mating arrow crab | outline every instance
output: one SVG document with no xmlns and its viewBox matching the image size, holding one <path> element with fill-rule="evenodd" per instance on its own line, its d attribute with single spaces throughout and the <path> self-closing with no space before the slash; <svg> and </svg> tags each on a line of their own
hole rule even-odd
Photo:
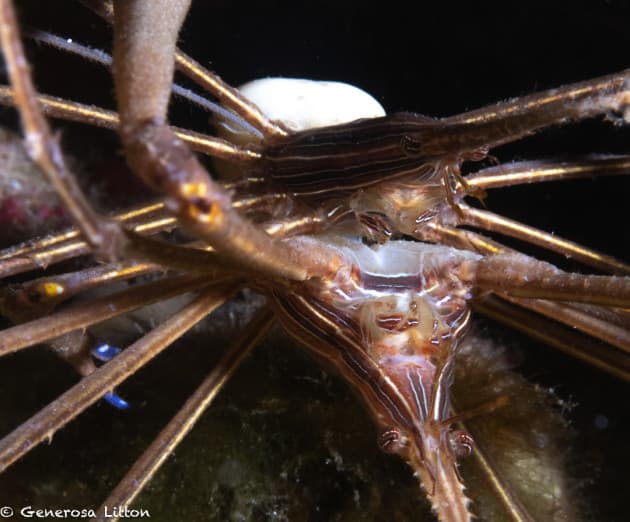
<svg viewBox="0 0 630 522">
<path fill-rule="evenodd" d="M 459 170 L 466 163 L 477 164 L 488 156 L 489 149 L 558 123 L 601 115 L 623 119 L 628 101 L 627 72 L 439 120 L 406 114 L 294 134 L 266 118 L 251 105 L 179 52 L 178 65 L 210 82 L 211 91 L 265 138 L 241 150 L 221 141 L 185 134 L 187 140 L 237 164 L 243 178 L 220 185 L 207 178 L 195 160 L 163 124 L 171 81 L 175 39 L 187 8 L 182 2 L 120 2 L 116 15 L 114 65 L 125 153 L 132 168 L 167 196 L 165 202 L 126 215 L 127 227 L 97 216 L 63 177 L 59 183 L 68 196 L 68 206 L 96 258 L 109 264 L 64 276 L 30 279 L 8 296 L 3 312 L 19 325 L 2 333 L 2 353 L 14 352 L 35 342 L 48 342 L 84 375 L 83 381 L 0 442 L 1 467 L 6 467 L 104 395 L 169 343 L 243 286 L 267 296 L 272 310 L 284 328 L 317 356 L 335 367 L 363 398 L 378 427 L 380 448 L 401 455 L 414 469 L 439 520 L 469 520 L 476 507 L 469 502 L 455 461 L 471 447 L 470 437 L 455 425 L 471 416 L 475 405 L 450 404 L 451 381 L 471 305 L 483 313 L 516 323 L 560 346 L 622 377 L 628 377 L 626 351 L 628 284 L 626 277 L 572 276 L 512 251 L 460 225 L 516 237 L 594 266 L 597 270 L 626 275 L 626 264 L 514 223 L 463 202 L 465 197 L 482 198 L 484 190 L 532 178 L 542 180 L 627 171 L 626 156 L 589 157 L 570 162 L 525 162 L 483 167 L 465 178 Z M 204 286 L 197 300 L 95 372 L 82 341 L 61 337 L 107 314 Z M 271 313 L 263 310 L 245 330 L 208 379 L 103 504 L 111 506 L 129 503 L 204 409 L 252 343 L 266 332 Z M 45 124 L 39 119 L 25 72 L 18 72 L 13 80 L 30 147 L 46 170 L 64 171 L 52 138 L 42 138 Z M 79 308 L 57 309 L 61 296 L 133 277 L 138 285 L 115 295 L 88 300 Z M 88 246 L 71 235 L 57 237 L 64 248 L 50 247 L 47 240 L 23 247 L 44 249 L 47 263 L 59 252 L 86 253 Z M 617 346 L 606 351 L 555 327 L 543 317 L 553 317 Z M 192 244 L 154 242 L 136 232 L 171 229 L 176 222 Z M 505 509 L 517 520 L 532 517 L 495 473 L 495 491 L 506 496 Z M 5 17 L 5 52 L 16 70 L 24 63 L 17 47 L 16 25 Z M 16 273 L 38 256 L 15 247 L 6 253 L 6 273 Z M 111 115 L 88 110 L 86 118 L 112 125 Z M 144 284 L 139 275 L 169 270 L 165 277 Z M 77 347 L 70 357 L 58 345 Z M 73 109 L 46 104 L 49 112 Z M 481 443 L 474 451 L 482 462 Z M 533 309 L 544 318 L 522 310 Z"/>
</svg>

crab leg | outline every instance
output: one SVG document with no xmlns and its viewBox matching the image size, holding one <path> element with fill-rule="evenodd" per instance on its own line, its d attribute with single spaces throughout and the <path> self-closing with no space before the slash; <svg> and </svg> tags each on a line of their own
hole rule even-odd
<svg viewBox="0 0 630 522">
<path fill-rule="evenodd" d="M 564 161 L 547 160 L 518 162 L 499 165 L 480 170 L 466 176 L 466 182 L 471 188 L 481 190 L 514 186 L 523 184 L 586 178 L 603 175 L 628 175 L 630 171 L 630 157 L 625 155 L 611 156 L 589 156 L 580 160 Z"/>
<path fill-rule="evenodd" d="M 273 323 L 273 317 L 269 308 L 264 308 L 245 328 L 222 356 L 216 368 L 212 371 L 129 470 L 121 481 L 112 491 L 101 507 L 94 520 L 99 521 L 109 520 L 111 516 L 105 514 L 105 508 L 109 508 L 129 505 L 151 479 L 163 463 L 190 431 L 243 360 L 267 333 Z"/>
<path fill-rule="evenodd" d="M 97 298 L 88 303 L 83 303 L 71 306 L 53 314 L 8 328 L 0 332 L 0 357 L 62 335 L 71 331 L 86 327 L 96 323 L 101 322 L 154 302 L 191 291 L 207 281 L 207 277 L 185 275 L 161 280 L 124 290 L 114 295 Z"/>
<path fill-rule="evenodd" d="M 549 263 L 538 261 L 528 256 L 512 252 L 495 242 L 490 241 L 481 246 L 479 251 L 491 254 L 478 261 L 466 261 L 463 265 L 462 278 L 482 290 L 491 290 L 497 293 L 513 297 L 535 298 L 562 301 L 569 301 L 625 308 L 630 307 L 630 280 L 626 277 L 585 275 L 564 272 Z M 450 244 L 457 243 L 465 245 L 469 248 L 476 243 L 477 234 L 446 227 L 431 227 L 441 237 L 448 238 Z"/>
<path fill-rule="evenodd" d="M 22 48 L 14 12 L 10 0 L 0 0 L 0 38 L 11 81 L 14 86 L 14 99 L 20 113 L 26 137 L 26 150 L 37 165 L 41 168 L 64 202 L 68 211 L 90 245 L 95 248 L 106 258 L 114 258 L 115 251 L 109 243 L 116 242 L 118 235 L 118 227 L 112 223 L 108 223 L 93 212 L 66 165 L 58 143 L 52 136 L 38 104 L 35 90 L 30 77 L 29 67 Z"/>
<path fill-rule="evenodd" d="M 0 473 L 45 439 L 51 439 L 55 432 L 65 425 L 99 399 L 106 393 L 125 380 L 171 344 L 199 321 L 205 317 L 229 298 L 235 290 L 234 284 L 222 284 L 206 287 L 200 296 L 174 316 L 130 346 L 122 353 L 86 377 L 0 441 Z"/>
<path fill-rule="evenodd" d="M 88 254 L 90 250 L 88 244 L 80 238 L 77 230 L 70 230 L 57 235 L 32 242 L 27 242 L 0 252 L 0 276 L 5 277 L 40 268 L 44 268 L 51 264 L 82 255 Z M 162 204 L 154 204 L 117 215 L 115 219 L 131 227 L 136 233 L 150 234 L 174 228 L 175 218 L 164 214 Z"/>
<path fill-rule="evenodd" d="M 564 327 L 549 319 L 493 296 L 488 296 L 482 299 L 473 301 L 473 309 L 478 312 L 490 318 L 524 333 L 533 338 L 557 349 L 588 364 L 596 367 L 626 381 L 630 381 L 630 358 L 621 352 L 585 337 L 574 330 Z"/>
<path fill-rule="evenodd" d="M 537 93 L 507 102 L 499 103 L 440 120 L 446 124 L 463 125 L 479 131 L 479 136 L 468 134 L 469 143 L 466 148 L 478 141 L 480 147 L 490 148 L 519 139 L 541 128 L 570 121 L 581 120 L 611 111 L 619 111 L 626 117 L 625 111 L 630 101 L 628 86 L 630 71 L 626 71 Z"/>
<path fill-rule="evenodd" d="M 186 226 L 200 237 L 207 240 L 219 253 L 238 267 L 284 279 L 299 280 L 329 273 L 338 260 L 323 250 L 315 257 L 301 249 L 272 239 L 233 210 L 230 197 L 211 178 L 184 144 L 176 138 L 165 122 L 174 64 L 172 57 L 179 28 L 188 9 L 188 2 L 166 2 L 126 1 L 115 3 L 114 46 L 114 74 L 121 117 L 121 134 L 129 164 L 139 177 L 167 195 L 166 205 Z"/>
<path fill-rule="evenodd" d="M 538 298 L 565 301 L 580 302 L 607 306 L 630 307 L 630 279 L 622 277 L 585 275 L 564 272 L 548 263 L 538 261 L 521 254 L 499 254 L 486 257 L 478 261 L 468 261 L 464 263 L 462 278 L 471 282 L 477 288 L 492 291 L 514 297 Z"/>
<path fill-rule="evenodd" d="M 112 58 L 104 51 L 91 48 L 74 41 L 70 42 L 53 34 L 37 30 L 26 30 L 25 36 L 34 40 L 39 43 L 43 43 L 51 46 L 59 50 L 67 52 L 81 57 L 88 61 L 99 64 L 111 71 Z M 245 131 L 253 134 L 262 139 L 262 133 L 246 121 L 234 113 L 218 104 L 192 91 L 174 83 L 172 86 L 173 95 L 183 98 L 205 110 L 211 112 L 217 116 L 236 125 Z"/>
<path fill-rule="evenodd" d="M 179 49 L 175 49 L 176 68 L 199 85 L 213 94 L 222 104 L 231 109 L 266 136 L 283 136 L 288 133 L 276 123 L 270 120 L 250 101 L 237 90 L 206 69 Z M 109 0 L 79 0 L 86 6 L 111 24 L 114 24 L 114 4 Z"/>
<path fill-rule="evenodd" d="M 509 483 L 484 449 L 480 444 L 474 433 L 465 423 L 460 423 L 465 432 L 473 436 L 475 442 L 472 446 L 472 456 L 476 461 L 482 474 L 486 479 L 490 486 L 496 493 L 498 499 L 512 522 L 536 522 L 518 497 L 512 490 Z M 455 402 L 454 397 L 451 401 Z"/>
<path fill-rule="evenodd" d="M 70 102 L 61 98 L 41 94 L 37 96 L 37 100 L 41 107 L 42 112 L 48 116 L 114 130 L 119 129 L 119 118 L 117 113 L 96 106 Z M 257 159 L 261 156 L 256 152 L 241 148 L 219 138 L 215 138 L 190 130 L 173 127 L 175 135 L 190 146 L 193 150 L 207 155 L 232 161 L 249 161 Z M 6 86 L 0 86 L 0 104 L 14 106 L 13 89 Z"/>
<path fill-rule="evenodd" d="M 503 295 L 503 298 L 520 306 L 542 314 L 566 325 L 575 328 L 620 349 L 630 355 L 630 325 L 627 319 L 608 309 L 599 309 L 599 311 L 606 310 L 611 313 L 601 316 L 591 307 L 581 307 L 577 304 L 571 304 L 535 299 L 508 298 Z"/>
<path fill-rule="evenodd" d="M 0 310 L 14 322 L 21 322 L 19 317 L 24 315 L 28 318 L 40 316 L 50 311 L 55 307 L 80 293 L 114 282 L 126 280 L 152 272 L 161 271 L 159 266 L 130 262 L 113 265 L 101 265 L 74 272 L 40 278 L 17 285 L 10 285 L 3 293 L 0 303 Z"/>
<path fill-rule="evenodd" d="M 166 265 L 176 268 L 184 267 L 192 269 L 197 272 L 207 272 L 214 268 L 202 265 L 211 261 L 214 266 L 219 260 L 215 257 L 211 259 L 200 251 L 185 250 L 196 259 L 176 263 L 178 257 L 169 257 L 165 254 L 163 242 L 158 249 L 149 247 L 149 243 L 137 235 L 150 235 L 177 227 L 177 223 L 175 218 L 167 214 L 162 203 L 155 203 L 116 215 L 114 219 L 126 225 L 125 233 L 129 235 L 135 234 L 133 242 L 129 247 L 132 254 L 148 257 L 155 262 L 164 261 Z M 48 266 L 55 263 L 89 253 L 89 248 L 85 241 L 81 240 L 76 230 L 69 230 L 54 236 L 35 241 L 31 241 L 0 251 L 0 277 L 5 277 Z M 268 222 L 263 225 L 266 233 L 274 237 L 281 238 L 322 230 L 330 224 L 330 220 L 338 218 L 336 210 L 329 213 L 318 213 L 311 215 L 296 216 L 286 220 Z M 241 212 L 265 208 L 274 202 L 283 203 L 286 198 L 285 194 L 269 194 L 269 195 L 233 200 L 233 207 Z M 173 252 L 181 252 L 183 247 L 169 243 L 168 248 Z"/>
<path fill-rule="evenodd" d="M 496 232 L 531 243 L 572 258 L 595 268 L 621 275 L 630 275 L 630 266 L 612 257 L 601 253 L 519 222 L 490 212 L 473 208 L 465 204 L 458 204 L 461 211 L 461 224 L 477 227 L 487 231 Z"/>
<path fill-rule="evenodd" d="M 551 332 L 548 337 L 559 336 L 552 344 L 578 358 L 589 360 L 593 358 L 601 361 L 595 365 L 607 371 L 615 370 L 620 365 L 606 362 L 613 358 L 613 353 L 604 352 L 604 347 L 559 326 L 554 321 L 559 321 L 573 329 L 577 329 L 626 352 L 630 349 L 630 332 L 627 325 L 627 319 L 617 310 L 604 309 L 590 306 L 588 310 L 583 309 L 584 305 L 556 302 L 539 299 L 522 299 L 503 296 L 501 300 L 494 298 L 484 298 L 483 303 L 489 302 L 501 304 L 496 306 L 497 310 L 490 313 L 490 317 L 499 320 L 501 311 L 514 306 L 504 303 L 503 298 L 519 305 L 518 314 L 514 313 L 501 321 L 513 326 L 517 316 L 527 318 L 525 323 L 518 328 L 526 333 L 533 333 L 538 339 L 539 333 L 530 329 L 528 325 L 542 323 L 547 324 L 546 331 Z M 510 249 L 479 234 L 465 230 L 434 224 L 429 228 L 435 236 L 426 237 L 428 240 L 442 242 L 459 248 L 470 249 L 488 255 L 512 252 Z M 487 316 L 490 308 L 475 300 L 475 309 Z M 521 308 L 527 308 L 542 314 L 545 318 L 526 312 Z M 568 341 L 565 334 L 570 334 L 572 338 Z M 581 352 L 591 354 L 585 356 Z"/>
</svg>

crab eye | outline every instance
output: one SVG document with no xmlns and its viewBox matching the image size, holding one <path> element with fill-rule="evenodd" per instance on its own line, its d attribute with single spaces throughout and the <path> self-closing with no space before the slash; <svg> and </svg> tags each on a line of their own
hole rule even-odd
<svg viewBox="0 0 630 522">
<path fill-rule="evenodd" d="M 400 452 L 406 445 L 406 439 L 398 428 L 394 427 L 389 427 L 382 431 L 378 437 L 378 441 L 377 442 L 380 449 L 386 453 L 394 454 Z"/>
<path fill-rule="evenodd" d="M 467 458 L 472 453 L 474 446 L 474 441 L 472 437 L 468 432 L 461 430 L 455 430 L 449 434 L 449 443 L 452 450 L 457 459 Z"/>
</svg>

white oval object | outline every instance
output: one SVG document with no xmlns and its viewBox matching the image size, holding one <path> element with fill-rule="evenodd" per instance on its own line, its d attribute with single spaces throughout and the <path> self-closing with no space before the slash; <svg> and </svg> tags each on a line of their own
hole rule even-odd
<svg viewBox="0 0 630 522">
<path fill-rule="evenodd" d="M 284 78 L 266 78 L 252 81 L 243 85 L 239 89 L 245 96 L 255 103 L 269 119 L 281 121 L 289 130 L 297 131 L 345 123 L 363 118 L 372 118 L 386 115 L 385 111 L 378 101 L 370 95 L 357 87 L 339 82 Z"/>
</svg>

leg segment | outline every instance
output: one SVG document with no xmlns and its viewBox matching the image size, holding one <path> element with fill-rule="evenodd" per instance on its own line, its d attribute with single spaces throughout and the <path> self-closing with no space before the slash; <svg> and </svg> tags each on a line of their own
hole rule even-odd
<svg viewBox="0 0 630 522">
<path fill-rule="evenodd" d="M 630 358 L 622 352 L 610 349 L 610 346 L 599 343 L 577 332 L 572 328 L 567 328 L 549 319 L 493 296 L 487 296 L 473 303 L 473 309 L 487 317 L 494 319 L 537 340 L 560 350 L 569 355 L 625 380 L 630 382 Z"/>
<path fill-rule="evenodd" d="M 60 196 L 73 219 L 90 245 L 106 258 L 113 258 L 116 253 L 116 244 L 120 238 L 117 226 L 102 219 L 93 212 L 67 167 L 57 141 L 52 136 L 39 106 L 27 63 L 22 47 L 13 8 L 10 0 L 1 0 L 0 5 L 0 38 L 11 81 L 14 87 L 14 101 L 19 110 L 26 138 L 26 149 L 33 160 L 43 171 Z"/>
<path fill-rule="evenodd" d="M 491 291 L 513 297 L 534 298 L 587 303 L 605 306 L 630 307 L 630 279 L 625 277 L 585 275 L 564 272 L 548 263 L 538 261 L 521 254 L 501 254 L 486 257 L 479 261 L 465 262 L 462 280 L 468 280 L 478 289 Z"/>
<path fill-rule="evenodd" d="M 129 164 L 134 172 L 151 185 L 167 195 L 167 205 L 190 230 L 206 240 L 222 255 L 239 267 L 280 278 L 303 280 L 311 276 L 326 274 L 337 261 L 332 254 L 324 252 L 314 258 L 298 248 L 293 248 L 287 243 L 276 242 L 233 210 L 230 197 L 215 183 L 184 144 L 178 140 L 165 123 L 168 100 L 172 78 L 175 43 L 180 25 L 187 11 L 188 2 L 163 2 L 161 6 L 155 3 L 134 0 L 115 2 L 114 72 L 121 117 L 121 134 Z M 160 48 L 159 57 L 151 61 L 156 48 Z M 143 99 L 142 103 L 136 103 L 138 97 Z"/>
<path fill-rule="evenodd" d="M 628 117 L 627 110 L 630 100 L 630 71 L 626 70 L 619 73 L 542 92 L 510 101 L 493 105 L 442 120 L 448 130 L 444 139 L 459 143 L 462 150 L 487 150 L 497 146 L 515 141 L 548 126 L 586 119 L 611 112 L 622 113 L 624 117 Z M 448 136 L 449 131 L 453 136 Z"/>
<path fill-rule="evenodd" d="M 90 302 L 74 305 L 56 313 L 6 329 L 0 335 L 0 356 L 58 337 L 74 330 L 80 329 L 122 314 L 149 304 L 194 290 L 206 281 L 203 277 L 186 275 L 165 279 L 124 290 L 114 295 L 97 298 Z"/>
<path fill-rule="evenodd" d="M 119 117 L 117 113 L 91 105 L 87 105 L 69 101 L 56 97 L 44 95 L 38 95 L 37 99 L 44 114 L 50 117 L 62 119 L 114 130 L 119 130 Z M 222 139 L 210 137 L 194 131 L 173 127 L 174 134 L 197 152 L 231 161 L 249 161 L 257 159 L 261 156 L 256 152 L 240 148 Z M 0 86 L 0 104 L 14 106 L 13 90 L 5 86 Z"/>
<path fill-rule="evenodd" d="M 208 376 L 134 464 L 103 504 L 95 520 L 106 521 L 111 517 L 105 515 L 105 509 L 114 506 L 128 506 L 151 479 L 166 459 L 190 431 L 203 413 L 210 405 L 218 393 L 240 364 L 261 339 L 265 336 L 274 321 L 270 310 L 265 308 L 247 325 L 242 333 L 224 354 L 216 368 Z"/>
<path fill-rule="evenodd" d="M 106 393 L 122 382 L 167 347 L 175 340 L 228 299 L 235 290 L 235 286 L 223 284 L 205 288 L 199 297 L 173 317 L 126 349 L 123 353 L 88 376 L 0 441 L 0 473 L 44 440 L 51 438 L 55 432 L 98 400 Z"/>
<path fill-rule="evenodd" d="M 464 204 L 460 204 L 461 218 L 461 224 L 477 227 L 487 231 L 497 232 L 512 237 L 520 239 L 577 260 L 585 264 L 604 271 L 624 275 L 630 274 L 630 266 L 615 258 L 582 246 L 578 244 L 564 239 L 494 213 L 476 209 Z"/>
<path fill-rule="evenodd" d="M 466 177 L 466 182 L 470 187 L 485 190 L 525 184 L 574 179 L 590 178 L 601 175 L 630 175 L 630 156 L 621 156 L 589 156 L 580 160 L 564 161 L 547 160 L 518 162 L 495 166 L 472 173 Z"/>
<path fill-rule="evenodd" d="M 540 334 L 531 328 L 532 324 L 547 324 L 548 340 L 550 344 L 581 359 L 599 361 L 596 366 L 616 374 L 613 370 L 617 367 L 609 362 L 616 358 L 612 352 L 608 356 L 601 342 L 597 344 L 571 331 L 570 335 L 571 339 L 567 340 L 567 330 L 554 323 L 559 321 L 574 330 L 578 330 L 626 352 L 630 351 L 630 331 L 628 327 L 628 317 L 620 310 L 580 304 L 537 299 L 509 297 L 502 294 L 501 298 L 487 296 L 480 300 L 475 300 L 475 310 L 514 327 L 518 317 L 527 320 L 517 328 L 540 339 Z M 432 234 L 425 239 L 435 242 L 448 244 L 457 248 L 476 251 L 488 256 L 515 252 L 475 232 L 433 224 L 426 231 Z M 516 308 L 518 312 L 511 312 L 511 316 L 502 318 L 502 313 Z M 524 308 L 537 312 L 535 315 Z M 504 299 L 514 304 L 505 303 Z"/>
</svg>

